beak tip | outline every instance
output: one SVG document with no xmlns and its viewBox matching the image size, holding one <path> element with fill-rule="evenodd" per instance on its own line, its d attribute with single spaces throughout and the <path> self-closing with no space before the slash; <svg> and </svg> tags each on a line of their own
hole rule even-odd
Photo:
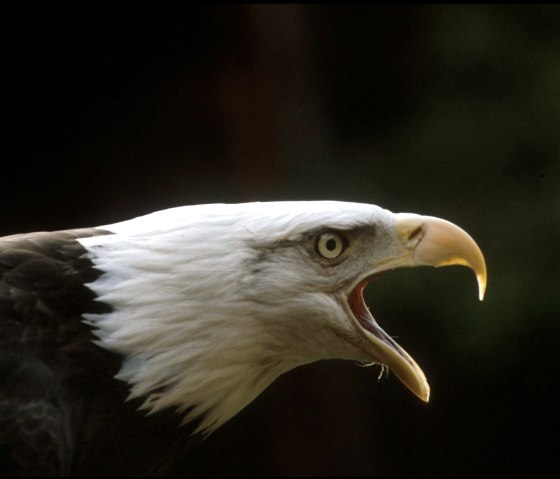
<svg viewBox="0 0 560 479">
<path fill-rule="evenodd" d="M 418 390 L 413 390 L 414 394 L 422 401 L 425 403 L 429 403 L 430 397 L 430 388 L 426 381 Z"/>
<path fill-rule="evenodd" d="M 487 282 L 486 279 L 486 272 L 484 269 L 484 274 L 477 274 L 477 278 L 479 290 L 479 301 L 483 301 L 485 295 Z"/>
</svg>

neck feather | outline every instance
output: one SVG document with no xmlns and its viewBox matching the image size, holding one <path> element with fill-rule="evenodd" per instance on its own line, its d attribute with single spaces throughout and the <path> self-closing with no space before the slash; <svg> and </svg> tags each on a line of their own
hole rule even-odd
<svg viewBox="0 0 560 479">
<path fill-rule="evenodd" d="M 185 239 L 186 230 L 147 235 L 113 235 L 83 240 L 96 267 L 105 273 L 89 286 L 97 295 L 99 300 L 112 305 L 113 312 L 101 315 L 85 314 L 84 320 L 95 328 L 99 345 L 123 355 L 123 366 L 116 377 L 130 384 L 130 398 L 141 397 L 146 398 L 141 408 L 151 413 L 169 407 L 175 408 L 184 415 L 184 423 L 196 418 L 200 420 L 197 432 L 209 433 L 232 417 L 259 394 L 282 373 L 306 361 L 293 357 L 289 359 L 274 352 L 282 350 L 253 301 L 247 298 L 245 292 L 251 289 L 251 278 L 242 274 L 247 268 L 240 267 L 254 260 L 252 251 L 245 246 L 246 242 L 230 237 L 226 249 L 208 240 L 209 229 L 204 227 L 204 236 L 195 229 Z"/>
</svg>

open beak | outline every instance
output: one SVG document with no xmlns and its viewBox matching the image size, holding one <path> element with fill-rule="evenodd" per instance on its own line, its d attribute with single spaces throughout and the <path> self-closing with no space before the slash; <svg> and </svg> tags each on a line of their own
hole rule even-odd
<svg viewBox="0 0 560 479">
<path fill-rule="evenodd" d="M 424 373 L 410 355 L 379 327 L 370 312 L 363 299 L 363 291 L 369 279 L 382 271 L 403 267 L 426 265 L 435 266 L 462 265 L 470 267 L 476 275 L 478 283 L 479 299 L 483 299 L 486 287 L 486 268 L 484 258 L 477 244 L 464 230 L 445 220 L 433 217 L 405 213 L 395 214 L 396 254 L 375 268 L 353 288 L 348 298 L 348 303 L 358 328 L 368 339 L 368 349 L 376 361 L 387 365 L 400 380 L 406 386 L 417 396 L 425 402 L 429 401 L 430 389 Z"/>
</svg>

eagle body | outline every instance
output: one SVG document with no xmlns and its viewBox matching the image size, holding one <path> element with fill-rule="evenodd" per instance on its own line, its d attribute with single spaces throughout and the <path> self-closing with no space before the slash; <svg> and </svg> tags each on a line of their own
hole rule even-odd
<svg viewBox="0 0 560 479">
<path fill-rule="evenodd" d="M 331 358 L 386 364 L 417 395 L 426 401 L 430 392 L 424 376 L 412 358 L 378 326 L 360 296 L 367 281 L 381 272 L 400 266 L 462 264 L 475 270 L 483 293 L 486 273 L 482 256 L 473 240 L 455 225 L 436 218 L 394 213 L 373 205 L 325 201 L 202 205 L 173 208 L 119 223 L 94 228 L 21 234 L 0 238 L 0 472 L 11 475 L 166 475 L 182 459 L 191 443 L 208 435 L 246 406 L 280 375 L 304 363 Z"/>
</svg>

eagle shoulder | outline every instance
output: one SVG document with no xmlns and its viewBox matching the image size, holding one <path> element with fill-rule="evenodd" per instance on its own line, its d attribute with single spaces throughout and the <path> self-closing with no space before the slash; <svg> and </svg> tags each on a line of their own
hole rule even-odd
<svg viewBox="0 0 560 479">
<path fill-rule="evenodd" d="M 93 293 L 84 285 L 100 275 L 85 256 L 85 250 L 76 239 L 81 237 L 109 233 L 93 229 L 83 229 L 49 233 L 45 232 L 13 235 L 0 239 L 0 458 L 3 473 L 32 474 L 37 475 L 69 474 L 81 402 L 76 397 L 77 385 L 93 387 L 90 378 L 92 365 L 105 370 L 118 368 L 110 354 L 97 348 L 92 342 L 94 338 L 88 327 L 81 322 L 83 312 L 100 312 L 107 309 L 106 305 L 96 302 Z"/>
</svg>

